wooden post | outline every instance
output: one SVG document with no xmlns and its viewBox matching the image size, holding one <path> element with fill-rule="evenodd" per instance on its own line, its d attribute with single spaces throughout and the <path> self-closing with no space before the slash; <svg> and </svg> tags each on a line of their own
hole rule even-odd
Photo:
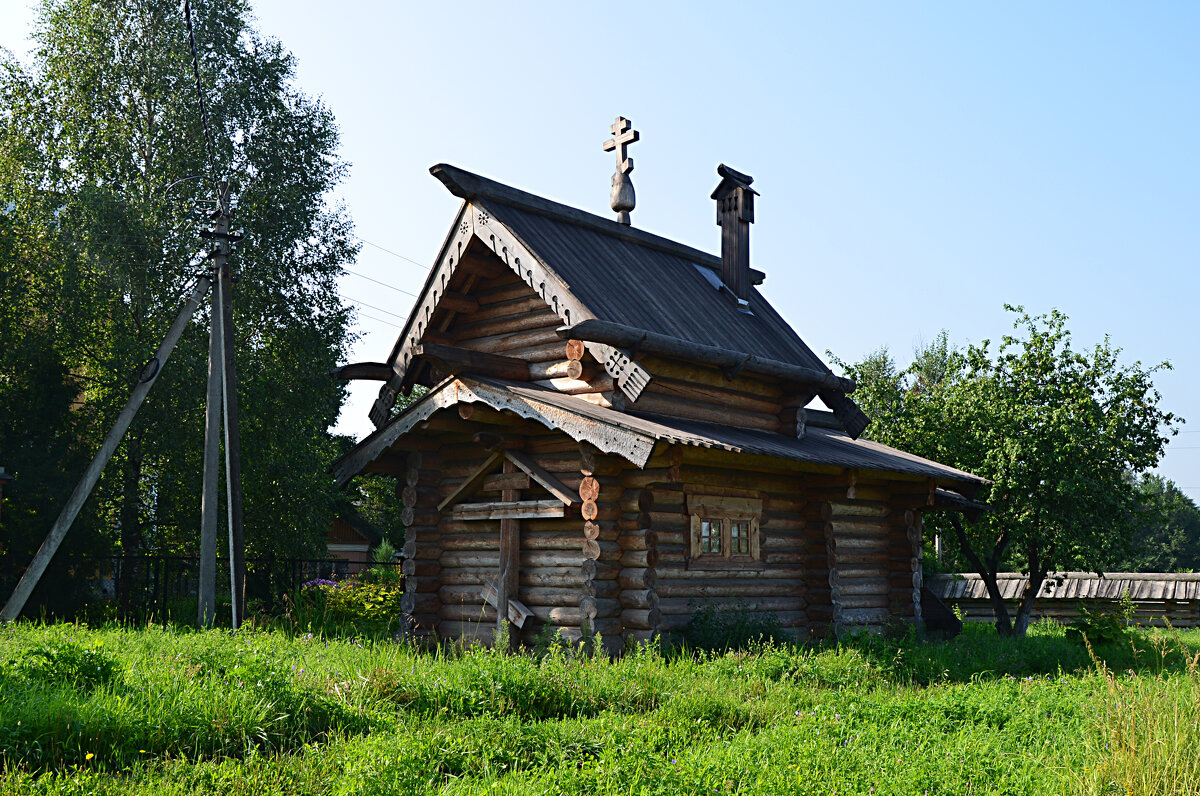
<svg viewBox="0 0 1200 796">
<path fill-rule="evenodd" d="M 514 629 L 508 625 L 508 609 L 509 601 L 518 597 L 518 589 L 520 536 L 519 519 L 500 519 L 500 555 L 497 604 L 497 640 L 501 630 L 507 628 L 509 649 L 515 648 L 518 640 Z M 502 489 L 501 495 L 502 502 L 512 502 L 520 500 L 520 489 Z M 516 465 L 506 457 L 503 463 L 503 473 L 508 474 L 518 472 Z"/>
<path fill-rule="evenodd" d="M 223 327 L 219 302 L 214 295 L 212 303 L 209 354 L 209 368 L 206 401 L 204 462 L 201 510 L 201 526 L 197 621 L 200 628 L 210 627 L 215 619 L 216 534 L 218 521 L 220 437 L 223 360 L 222 331 Z"/>
<path fill-rule="evenodd" d="M 11 596 L 0 613 L 0 621 L 11 621 L 18 616 L 91 492 L 105 467 L 124 436 L 137 412 L 212 283 L 206 274 L 199 279 L 189 299 L 173 323 L 152 359 L 146 364 L 128 401 L 91 462 Z"/>
</svg>

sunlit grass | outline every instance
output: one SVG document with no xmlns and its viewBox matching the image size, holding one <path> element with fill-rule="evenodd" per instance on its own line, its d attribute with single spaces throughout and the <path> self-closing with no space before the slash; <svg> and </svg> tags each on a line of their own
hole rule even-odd
<svg viewBox="0 0 1200 796">
<path fill-rule="evenodd" d="M 426 651 L 384 640 L 325 638 L 281 632 L 200 632 L 154 627 L 143 630 L 21 624 L 0 628 L 0 782 L 6 792 L 52 793 L 391 794 L 398 793 L 919 794 L 1200 793 L 1200 686 L 1195 655 L 1199 634 L 1139 634 L 1137 643 L 1098 650 L 1096 661 L 1053 626 L 1038 626 L 1028 640 L 1003 640 L 979 627 L 950 642 L 864 638 L 821 649 L 765 645 L 748 652 L 667 655 L 647 646 L 614 661 L 559 648 L 515 657 L 482 649 Z M 89 667 L 108 661 L 112 670 L 92 677 Z"/>
</svg>

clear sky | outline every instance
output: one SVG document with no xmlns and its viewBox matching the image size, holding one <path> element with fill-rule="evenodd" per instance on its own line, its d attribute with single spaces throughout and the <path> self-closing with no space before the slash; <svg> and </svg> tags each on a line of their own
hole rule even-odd
<svg viewBox="0 0 1200 796">
<path fill-rule="evenodd" d="M 339 121 L 351 176 L 339 191 L 367 244 L 342 289 L 360 310 L 355 361 L 385 359 L 413 298 L 360 276 L 417 293 L 427 265 L 435 255 L 459 204 L 426 170 L 442 160 L 605 216 L 614 157 L 600 148 L 615 115 L 630 117 L 643 138 L 631 148 L 638 202 L 633 225 L 712 251 L 720 249 L 711 193 L 721 161 L 754 176 L 760 195 L 752 235 L 752 265 L 769 274 L 762 290 L 814 350 L 853 361 L 884 345 L 906 364 L 914 348 L 946 329 L 955 345 L 997 339 L 1012 328 L 1004 302 L 1068 313 L 1077 346 L 1089 346 L 1109 335 L 1129 362 L 1171 362 L 1175 369 L 1157 376 L 1165 408 L 1193 421 L 1171 444 L 1160 471 L 1200 502 L 1200 68 L 1200 3 L 821 3 L 343 2 L 260 0 L 254 4 L 262 31 L 278 38 L 298 57 L 298 86 L 324 99 Z M 0 0 L 0 45 L 22 54 L 31 18 L 28 0 Z M 378 386 L 368 383 L 354 391 L 338 429 L 360 436 L 371 429 L 365 415 Z"/>
</svg>

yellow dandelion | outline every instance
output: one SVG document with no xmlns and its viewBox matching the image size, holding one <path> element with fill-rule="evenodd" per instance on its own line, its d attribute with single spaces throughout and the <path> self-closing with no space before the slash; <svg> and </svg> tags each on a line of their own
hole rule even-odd
<svg viewBox="0 0 1200 796">
<path fill-rule="evenodd" d="M 94 753 L 88 752 L 85 756 L 85 761 L 89 761 L 95 757 Z"/>
</svg>

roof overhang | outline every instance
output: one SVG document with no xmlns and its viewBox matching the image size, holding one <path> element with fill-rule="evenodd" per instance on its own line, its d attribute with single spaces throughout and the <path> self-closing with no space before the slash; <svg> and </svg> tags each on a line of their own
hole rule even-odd
<svg viewBox="0 0 1200 796">
<path fill-rule="evenodd" d="M 590 443 L 602 452 L 619 455 L 638 467 L 644 467 L 657 440 L 654 435 L 588 416 L 483 380 L 451 377 L 431 389 L 418 401 L 366 438 L 332 466 L 339 487 L 345 486 L 351 478 L 386 451 L 396 442 L 440 410 L 464 403 L 480 403 L 500 411 L 510 411 L 521 417 L 538 422 L 548 428 L 559 430 L 577 441 Z"/>
</svg>

